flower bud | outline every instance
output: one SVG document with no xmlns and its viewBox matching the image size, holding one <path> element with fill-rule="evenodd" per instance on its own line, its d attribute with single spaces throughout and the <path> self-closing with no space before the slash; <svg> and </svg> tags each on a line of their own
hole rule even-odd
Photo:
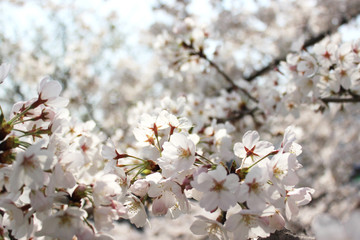
<svg viewBox="0 0 360 240">
<path fill-rule="evenodd" d="M 81 199 L 87 196 L 87 186 L 83 184 L 80 184 L 74 191 L 71 198 L 72 198 L 72 201 L 76 202 L 80 202 Z"/>
<path fill-rule="evenodd" d="M 132 193 L 140 197 L 142 197 L 146 195 L 149 189 L 149 184 L 146 180 L 142 179 L 140 179 L 133 182 L 135 183 L 131 185 L 130 190 Z"/>
</svg>

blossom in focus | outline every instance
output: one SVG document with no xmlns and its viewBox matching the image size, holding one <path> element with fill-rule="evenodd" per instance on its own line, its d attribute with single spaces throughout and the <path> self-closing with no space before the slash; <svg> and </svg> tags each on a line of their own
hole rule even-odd
<svg viewBox="0 0 360 240">
<path fill-rule="evenodd" d="M 239 183 L 239 179 L 237 175 L 233 174 L 228 175 L 226 169 L 222 165 L 218 165 L 217 169 L 206 173 L 204 172 L 198 175 L 191 184 L 195 189 L 204 193 L 200 201 L 200 206 L 208 211 L 212 211 L 218 208 L 225 211 L 236 204 L 237 202 L 235 195 L 235 191 L 238 189 Z"/>
<path fill-rule="evenodd" d="M 262 211 L 267 207 L 268 197 L 268 192 L 269 184 L 266 183 L 269 179 L 269 174 L 268 176 L 266 165 L 258 166 L 260 165 L 256 165 L 251 168 L 245 179 L 241 184 L 237 193 L 237 200 L 240 202 L 245 202 L 246 200 L 247 205 L 251 210 L 255 210 Z"/>
<path fill-rule="evenodd" d="M 48 106 L 61 107 L 66 107 L 69 101 L 67 98 L 61 97 L 59 96 L 62 90 L 62 88 L 59 82 L 57 81 L 51 80 L 48 78 L 44 78 L 40 83 L 38 90 L 38 102 L 43 103 Z"/>
<path fill-rule="evenodd" d="M 244 134 L 244 135 L 242 139 L 242 142 L 235 143 L 234 148 L 234 154 L 243 160 L 242 165 L 243 167 L 247 167 L 249 166 L 257 160 L 265 156 L 270 153 L 274 149 L 273 145 L 269 142 L 265 141 L 259 141 L 260 137 L 258 133 L 255 131 L 249 131 Z"/>
<path fill-rule="evenodd" d="M 188 169 L 194 164 L 195 160 L 195 145 L 192 140 L 189 139 L 185 134 L 181 133 L 175 133 L 170 137 L 170 141 L 163 144 L 163 148 L 162 157 L 158 159 L 158 163 L 160 167 L 163 171 L 164 176 L 168 177 L 175 173 Z"/>
</svg>

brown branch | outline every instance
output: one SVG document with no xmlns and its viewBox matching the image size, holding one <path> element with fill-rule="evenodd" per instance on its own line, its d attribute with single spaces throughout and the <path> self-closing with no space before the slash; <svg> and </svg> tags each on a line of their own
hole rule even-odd
<svg viewBox="0 0 360 240">
<path fill-rule="evenodd" d="M 327 36 L 332 34 L 337 31 L 338 28 L 343 25 L 349 23 L 349 21 L 357 17 L 360 13 L 360 9 L 358 9 L 358 10 L 348 16 L 343 16 L 339 22 L 339 24 L 334 27 L 330 27 L 325 31 L 322 32 L 316 36 L 313 36 L 309 39 L 304 42 L 303 49 L 307 49 L 308 47 L 313 45 L 319 42 L 325 38 Z M 266 66 L 257 71 L 253 72 L 250 76 L 243 78 L 247 81 L 252 81 L 256 78 L 267 73 L 268 72 L 276 68 L 276 67 L 281 61 L 285 61 L 286 59 L 287 54 L 276 58 Z"/>
<path fill-rule="evenodd" d="M 191 50 L 190 55 L 191 56 L 197 56 L 202 59 L 203 59 L 209 63 L 211 67 L 213 67 L 227 82 L 231 85 L 231 89 L 234 90 L 239 90 L 251 100 L 256 103 L 258 103 L 258 100 L 254 97 L 245 89 L 235 84 L 235 83 L 230 76 L 225 73 L 216 63 L 209 59 L 203 51 L 202 47 L 198 50 L 195 49 L 192 43 L 188 44 L 186 42 L 182 42 L 182 45 L 183 47 Z"/>
<path fill-rule="evenodd" d="M 232 112 L 232 113 L 229 117 L 225 118 L 217 118 L 217 123 L 224 123 L 228 121 L 232 122 L 238 120 L 239 120 L 248 115 L 253 115 L 255 111 L 260 110 L 256 107 L 252 109 L 245 109 L 240 111 L 236 111 Z"/>
<path fill-rule="evenodd" d="M 351 103 L 360 102 L 360 97 L 344 98 L 329 97 L 327 98 L 321 98 L 320 100 L 327 104 L 328 103 Z"/>
<path fill-rule="evenodd" d="M 228 75 L 222 70 L 221 70 L 219 66 L 211 60 L 209 59 L 204 55 L 203 59 L 207 61 L 211 66 L 215 68 L 218 73 L 223 76 L 225 80 L 231 84 L 232 89 L 237 90 L 237 89 L 240 91 L 250 99 L 256 103 L 258 103 L 258 100 L 254 97 L 247 91 L 243 88 L 240 87 L 236 85 Z"/>
<path fill-rule="evenodd" d="M 265 240 L 315 240 L 315 237 L 303 235 L 294 234 L 289 231 L 290 230 L 285 229 L 284 230 L 276 231 L 276 232 L 271 234 L 269 237 L 264 238 L 260 238 L 258 239 Z"/>
</svg>

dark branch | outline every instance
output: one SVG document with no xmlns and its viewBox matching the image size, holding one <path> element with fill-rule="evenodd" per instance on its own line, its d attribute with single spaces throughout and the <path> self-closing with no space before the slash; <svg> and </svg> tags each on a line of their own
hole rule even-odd
<svg viewBox="0 0 360 240">
<path fill-rule="evenodd" d="M 315 240 L 315 237 L 303 235 L 294 234 L 289 231 L 290 230 L 285 229 L 284 230 L 276 231 L 276 232 L 271 234 L 269 237 L 264 238 L 260 238 L 258 239 L 265 240 Z"/>
<path fill-rule="evenodd" d="M 360 102 L 360 97 L 344 98 L 329 97 L 327 98 L 323 98 L 319 99 L 321 100 L 325 103 L 351 103 Z"/>
<path fill-rule="evenodd" d="M 256 107 L 252 109 L 247 109 L 239 111 L 236 111 L 232 112 L 230 116 L 226 118 L 217 118 L 217 123 L 224 123 L 228 121 L 231 122 L 239 120 L 248 115 L 252 115 L 258 110 L 260 110 Z"/>
<path fill-rule="evenodd" d="M 343 16 L 339 22 L 339 24 L 334 27 L 331 27 L 325 31 L 316 36 L 313 36 L 309 39 L 304 42 L 303 48 L 305 49 L 319 42 L 325 38 L 327 36 L 332 34 L 337 31 L 338 28 L 343 25 L 349 23 L 349 21 L 357 17 L 360 13 L 360 9 L 358 9 L 358 10 L 348 16 Z M 244 78 L 247 81 L 252 81 L 256 78 L 276 68 L 276 67 L 281 61 L 285 61 L 286 59 L 286 55 L 284 55 L 276 58 L 268 65 L 259 70 L 254 72 L 249 76 Z"/>
<path fill-rule="evenodd" d="M 255 102 L 256 103 L 258 103 L 258 100 L 254 97 L 245 89 L 240 87 L 241 86 L 236 85 L 234 81 L 232 80 L 230 76 L 225 73 L 218 65 L 207 57 L 203 51 L 202 47 L 198 50 L 196 50 L 192 44 L 193 43 L 187 44 L 186 42 L 182 42 L 182 46 L 187 49 L 189 49 L 191 50 L 190 55 L 193 56 L 197 56 L 203 59 L 209 63 L 211 67 L 212 67 L 231 85 L 231 89 L 234 90 L 239 90 L 251 100 Z"/>
</svg>

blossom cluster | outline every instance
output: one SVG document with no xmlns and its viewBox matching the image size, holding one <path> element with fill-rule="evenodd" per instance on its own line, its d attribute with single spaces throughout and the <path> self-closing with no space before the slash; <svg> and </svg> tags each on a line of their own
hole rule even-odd
<svg viewBox="0 0 360 240">
<path fill-rule="evenodd" d="M 320 42 L 314 45 L 312 49 L 299 51 L 299 52 L 289 54 L 286 59 L 286 62 L 282 62 L 278 70 L 282 78 L 286 79 L 286 89 L 281 89 L 275 92 L 276 86 L 272 91 L 260 96 L 260 104 L 266 113 L 271 113 L 276 112 L 284 114 L 291 113 L 295 115 L 299 115 L 299 106 L 302 104 L 312 104 L 320 107 L 332 102 L 355 102 L 359 100 L 360 87 L 359 83 L 360 75 L 360 64 L 359 41 L 347 42 L 341 42 L 337 37 L 327 38 Z M 277 85 L 280 82 L 276 81 Z"/>
<path fill-rule="evenodd" d="M 28 101 L 15 103 L 8 121 L 1 112 L 0 146 L 1 162 L 0 175 L 2 186 L 2 192 L 0 196 L 1 222 L 1 237 L 26 238 L 38 238 L 49 237 L 63 239 L 111 239 L 115 236 L 106 233 L 116 226 L 115 220 L 126 219 L 137 227 L 144 227 L 152 216 L 165 216 L 175 218 L 188 213 L 193 205 L 197 205 L 205 211 L 217 215 L 214 219 L 202 215 L 197 216 L 190 229 L 196 235 L 207 235 L 215 239 L 265 237 L 285 227 L 285 222 L 298 214 L 298 207 L 310 201 L 313 190 L 309 188 L 294 188 L 298 181 L 296 170 L 301 167 L 296 158 L 301 152 L 301 147 L 295 141 L 295 133 L 291 127 L 287 128 L 280 146 L 276 148 L 272 143 L 260 140 L 259 134 L 255 131 L 246 132 L 241 141 L 234 144 L 231 134 L 234 127 L 229 123 L 224 124 L 214 122 L 209 126 L 196 127 L 188 118 L 181 116 L 180 108 L 177 115 L 164 109 L 155 114 L 142 114 L 133 132 L 135 142 L 125 151 L 120 151 L 111 140 L 94 131 L 94 122 L 81 123 L 71 118 L 66 108 L 69 100 L 59 96 L 62 88 L 58 82 L 45 78 L 39 84 L 37 97 Z M 9 65 L 1 65 L 0 70 L 1 80 L 5 79 L 9 69 Z M 168 103 L 172 100 L 163 100 Z"/>
</svg>

